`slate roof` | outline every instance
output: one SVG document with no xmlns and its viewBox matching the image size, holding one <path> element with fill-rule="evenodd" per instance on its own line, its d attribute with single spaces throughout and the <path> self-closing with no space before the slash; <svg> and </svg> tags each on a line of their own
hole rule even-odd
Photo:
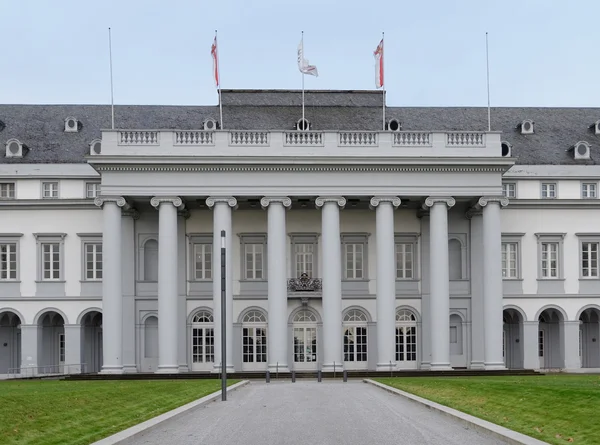
<svg viewBox="0 0 600 445">
<path fill-rule="evenodd" d="M 101 137 L 101 129 L 110 128 L 110 105 L 0 105 L 0 121 L 4 123 L 4 129 L 0 131 L 0 163 L 84 163 L 91 141 Z M 518 164 L 529 165 L 558 164 L 571 165 L 600 164 L 600 136 L 596 136 L 590 127 L 600 118 L 600 108 L 502 108 L 492 108 L 492 130 L 504 132 L 502 138 L 512 145 L 512 153 Z M 226 129 L 286 130 L 294 128 L 294 124 L 301 116 L 301 93 L 296 91 L 223 90 L 223 123 Z M 313 130 L 381 130 L 381 91 L 306 91 L 306 118 L 311 122 Z M 199 129 L 206 118 L 218 119 L 219 113 L 218 106 L 115 106 L 116 127 L 122 129 Z M 386 117 L 399 119 L 404 130 L 450 131 L 473 130 L 485 131 L 487 127 L 487 109 L 483 107 L 386 107 Z M 22 159 L 5 158 L 4 144 L 11 138 L 18 139 L 30 149 Z M 574 160 L 572 154 L 566 151 L 581 140 L 591 143 L 591 161 Z M 81 121 L 82 127 L 78 133 L 64 133 L 64 119 L 71 115 Z M 518 126 L 525 118 L 534 121 L 535 135 L 521 135 Z"/>
</svg>

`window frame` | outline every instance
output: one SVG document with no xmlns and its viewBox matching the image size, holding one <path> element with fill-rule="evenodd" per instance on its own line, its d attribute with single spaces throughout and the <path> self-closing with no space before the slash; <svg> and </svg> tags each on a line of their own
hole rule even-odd
<svg viewBox="0 0 600 445">
<path fill-rule="evenodd" d="M 581 188 L 581 199 L 597 199 L 598 197 L 598 183 L 596 182 L 583 182 L 582 180 L 580 190 Z M 589 187 L 593 185 L 594 191 L 594 196 L 586 196 L 585 197 L 584 191 L 586 187 L 587 185 L 587 189 L 588 195 L 589 195 Z"/>
<path fill-rule="evenodd" d="M 504 197 L 515 199 L 517 198 L 517 183 L 515 182 L 503 182 L 502 185 L 502 193 Z M 510 193 L 505 193 L 510 190 L 508 190 L 509 186 L 513 186 L 513 196 L 510 196 Z"/>
<path fill-rule="evenodd" d="M 188 281 L 193 282 L 212 283 L 214 276 L 214 244 L 213 246 L 214 239 L 212 233 L 191 233 L 187 235 L 188 237 Z M 196 273 L 196 259 L 195 255 L 196 251 L 196 245 L 211 245 L 210 279 L 204 278 L 197 278 Z M 204 267 L 204 271 L 206 271 L 206 267 Z"/>
<path fill-rule="evenodd" d="M 84 187 L 84 195 L 86 199 L 93 199 L 99 196 L 100 194 L 100 190 L 101 182 L 90 181 L 86 181 Z M 95 192 L 94 196 L 89 196 L 88 190 L 89 186 L 95 186 L 94 188 Z"/>
<path fill-rule="evenodd" d="M 600 280 L 600 233 L 575 233 L 578 239 L 579 275 L 579 280 Z M 598 245 L 596 253 L 597 255 L 596 262 L 596 276 L 583 276 L 583 245 L 587 243 L 594 243 Z"/>
<path fill-rule="evenodd" d="M 15 278 L 0 278 L 0 283 L 5 283 L 12 282 L 10 283 L 20 282 L 20 238 L 24 235 L 21 233 L 2 233 L 0 236 L 0 245 L 15 244 Z"/>
<path fill-rule="evenodd" d="M 268 266 L 267 257 L 267 234 L 261 233 L 244 233 L 238 235 L 240 239 L 240 281 L 247 281 L 258 282 L 267 281 L 267 270 Z M 262 245 L 262 256 L 261 260 L 262 264 L 262 278 L 249 278 L 246 262 L 246 247 L 249 245 Z M 254 273 L 258 270 L 253 261 Z"/>
<path fill-rule="evenodd" d="M 355 282 L 360 281 L 369 281 L 368 264 L 369 251 L 368 244 L 369 233 L 343 233 L 341 236 L 342 272 L 342 281 L 351 281 Z M 348 277 L 347 258 L 347 246 L 351 246 L 362 246 L 362 267 L 361 269 L 362 277 Z M 354 268 L 353 273 L 355 276 L 358 269 Z M 356 263 L 356 258 L 354 258 L 354 267 Z"/>
<path fill-rule="evenodd" d="M 395 281 L 419 281 L 419 262 L 418 239 L 419 234 L 415 233 L 396 233 L 394 236 L 394 259 Z M 399 244 L 412 245 L 412 275 L 410 278 L 406 277 L 398 277 L 398 262 L 397 247 Z"/>
<path fill-rule="evenodd" d="M 537 266 L 538 272 L 538 280 L 551 281 L 564 280 L 564 241 L 565 233 L 536 233 L 538 248 Z M 542 270 L 542 244 L 551 244 L 553 243 L 557 244 L 557 277 L 544 277 Z"/>
<path fill-rule="evenodd" d="M 8 181 L 4 182 L 5 181 L 1 182 L 0 183 L 0 200 L 11 200 L 16 199 L 16 182 L 12 181 Z M 3 196 L 2 197 L 1 188 L 6 184 L 7 196 Z M 11 190 L 12 190 L 12 196 L 8 196 L 9 195 Z M 10 186 L 12 186 L 12 189 L 11 188 Z"/>
<path fill-rule="evenodd" d="M 320 273 L 319 266 L 319 246 L 318 242 L 319 234 L 315 233 L 293 233 L 289 235 L 290 239 L 291 253 L 290 269 L 288 271 L 290 274 L 290 278 L 298 278 L 296 273 L 297 269 L 296 245 L 301 244 L 313 244 L 312 278 L 319 278 Z"/>
<path fill-rule="evenodd" d="M 87 245 L 95 245 L 100 244 L 103 248 L 102 233 L 78 233 L 77 234 L 81 241 L 81 282 L 101 282 L 103 278 L 87 278 Z M 103 266 L 104 253 L 104 249 L 102 248 L 101 256 L 102 254 L 101 266 L 100 270 L 103 276 L 104 269 Z M 98 271 L 96 263 L 97 263 L 97 259 L 95 256 L 94 261 L 96 273 Z"/>
<path fill-rule="evenodd" d="M 558 197 L 558 182 L 541 182 L 540 187 L 540 195 L 541 199 L 557 199 Z M 547 193 L 549 189 L 548 186 L 553 186 L 554 190 L 554 196 L 544 196 L 544 186 L 546 186 L 546 191 Z"/>
<path fill-rule="evenodd" d="M 501 270 L 503 280 L 509 281 L 522 280 L 522 237 L 526 234 L 522 233 L 502 233 L 501 240 L 501 254 L 505 253 L 504 252 L 503 244 L 516 244 L 516 277 L 504 277 L 504 269 Z"/>
<path fill-rule="evenodd" d="M 67 234 L 65 233 L 34 233 L 34 237 L 36 238 L 37 248 L 37 282 L 41 282 L 60 283 L 65 281 L 64 260 L 64 240 Z M 44 244 L 58 244 L 59 263 L 58 278 L 44 278 Z"/>
<path fill-rule="evenodd" d="M 41 195 L 42 199 L 59 199 L 60 197 L 60 181 L 42 181 L 41 184 Z M 57 186 L 56 187 L 56 196 L 45 196 L 46 186 L 51 186 L 53 185 Z"/>
</svg>

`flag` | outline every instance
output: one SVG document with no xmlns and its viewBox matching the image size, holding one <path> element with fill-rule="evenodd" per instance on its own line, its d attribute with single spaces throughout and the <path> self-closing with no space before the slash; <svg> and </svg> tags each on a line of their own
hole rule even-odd
<svg viewBox="0 0 600 445">
<path fill-rule="evenodd" d="M 217 42 L 217 38 L 215 35 L 214 41 L 211 47 L 211 53 L 213 60 L 213 71 L 214 75 L 215 85 L 217 88 L 220 87 L 219 78 L 219 67 L 218 63 Z"/>
<path fill-rule="evenodd" d="M 375 67 L 375 78 L 376 88 L 382 88 L 384 85 L 384 43 L 383 39 L 382 39 L 374 52 L 375 62 L 376 60 Z"/>
<path fill-rule="evenodd" d="M 318 77 L 318 72 L 317 67 L 309 64 L 309 61 L 304 58 L 303 45 L 303 41 L 302 39 L 298 47 L 298 66 L 300 71 L 304 74 L 312 75 Z"/>
</svg>

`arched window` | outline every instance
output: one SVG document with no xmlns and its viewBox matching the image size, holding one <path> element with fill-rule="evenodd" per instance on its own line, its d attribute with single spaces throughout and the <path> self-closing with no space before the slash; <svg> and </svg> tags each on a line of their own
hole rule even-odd
<svg viewBox="0 0 600 445">
<path fill-rule="evenodd" d="M 297 323 L 317 322 L 317 321 L 316 317 L 313 312 L 306 310 L 300 310 L 295 316 L 293 321 Z"/>
<path fill-rule="evenodd" d="M 353 309 L 349 311 L 348 311 L 345 316 L 344 318 L 344 322 L 368 322 L 366 314 L 362 311 L 357 309 Z"/>
<path fill-rule="evenodd" d="M 210 371 L 214 362 L 214 319 L 212 313 L 207 310 L 200 310 L 193 316 L 192 321 L 191 337 L 192 371 Z"/>
<path fill-rule="evenodd" d="M 192 323 L 214 323 L 213 316 L 210 312 L 206 311 L 199 311 L 199 312 L 195 314 L 192 320 Z"/>
<path fill-rule="evenodd" d="M 365 313 L 358 309 L 351 309 L 345 314 L 343 322 L 343 344 L 344 360 L 346 368 L 365 368 L 367 364 L 367 317 Z"/>
<path fill-rule="evenodd" d="M 407 309 L 398 309 L 396 312 L 396 360 L 398 368 L 417 368 L 417 330 L 416 317 L 414 313 Z"/>
<path fill-rule="evenodd" d="M 263 312 L 256 310 L 251 310 L 244 316 L 242 324 L 242 348 L 243 370 L 261 370 L 266 369 L 267 357 L 267 322 L 266 317 Z"/>
<path fill-rule="evenodd" d="M 448 243 L 449 255 L 449 280 L 459 280 L 463 278 L 462 273 L 462 246 L 459 240 L 455 239 L 450 239 Z"/>
<path fill-rule="evenodd" d="M 401 309 L 396 312 L 396 321 L 399 322 L 412 322 L 416 321 L 416 318 L 414 314 L 410 311 L 406 309 Z"/>
<path fill-rule="evenodd" d="M 266 319 L 265 315 L 261 312 L 257 310 L 253 310 L 251 311 L 250 311 L 244 316 L 243 323 L 266 323 Z"/>
<path fill-rule="evenodd" d="M 144 281 L 158 281 L 158 244 L 157 240 L 153 239 L 148 239 L 144 245 Z"/>
<path fill-rule="evenodd" d="M 297 312 L 293 318 L 294 366 L 295 369 L 316 369 L 317 361 L 317 319 L 315 313 L 305 309 Z"/>
</svg>

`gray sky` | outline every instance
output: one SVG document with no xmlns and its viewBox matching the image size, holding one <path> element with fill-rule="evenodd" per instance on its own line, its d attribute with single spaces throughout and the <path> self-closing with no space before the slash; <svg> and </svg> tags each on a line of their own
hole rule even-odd
<svg viewBox="0 0 600 445">
<path fill-rule="evenodd" d="M 219 32 L 220 64 L 223 88 L 298 89 L 302 79 L 296 65 L 296 49 L 303 29 L 305 33 L 305 56 L 319 69 L 319 78 L 306 77 L 306 89 L 374 89 L 374 50 L 385 30 L 387 105 L 402 106 L 441 106 L 486 105 L 485 31 L 489 31 L 492 106 L 600 106 L 598 47 L 600 4 L 597 0 L 415 0 L 411 1 L 317 0 L 217 0 L 213 1 L 183 0 L 87 0 L 0 0 L 2 59 L 0 70 L 0 103 L 110 103 L 108 27 L 112 27 L 115 98 L 116 104 L 217 104 L 217 96 L 211 75 L 210 47 L 216 28 Z"/>
</svg>

